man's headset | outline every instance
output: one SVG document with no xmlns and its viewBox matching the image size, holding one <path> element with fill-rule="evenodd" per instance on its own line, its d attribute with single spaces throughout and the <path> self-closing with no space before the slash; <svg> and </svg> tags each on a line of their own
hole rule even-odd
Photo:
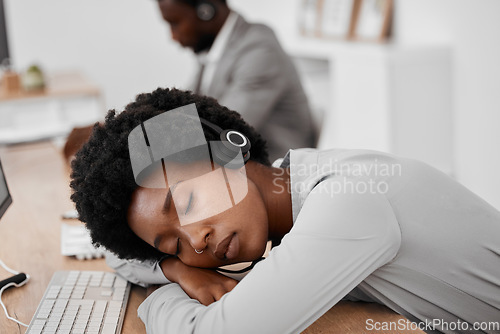
<svg viewBox="0 0 500 334">
<path fill-rule="evenodd" d="M 210 21 L 215 17 L 217 12 L 216 7 L 212 2 L 202 0 L 196 2 L 196 6 L 195 6 L 197 17 L 202 21 Z"/>
</svg>

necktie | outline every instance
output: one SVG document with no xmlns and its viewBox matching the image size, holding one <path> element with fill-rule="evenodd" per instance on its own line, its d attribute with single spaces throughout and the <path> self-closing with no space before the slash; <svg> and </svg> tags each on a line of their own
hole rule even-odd
<svg viewBox="0 0 500 334">
<path fill-rule="evenodd" d="M 195 86 L 194 93 L 199 94 L 200 94 L 200 90 L 203 77 L 203 73 L 205 68 L 205 64 L 201 62 L 199 70 L 197 77 L 196 84 Z"/>
</svg>

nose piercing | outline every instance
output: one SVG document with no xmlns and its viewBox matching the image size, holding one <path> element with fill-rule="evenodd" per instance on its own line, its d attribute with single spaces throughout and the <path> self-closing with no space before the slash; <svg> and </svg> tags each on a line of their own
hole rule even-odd
<svg viewBox="0 0 500 334">
<path fill-rule="evenodd" d="M 203 253 L 203 249 L 200 251 L 199 252 L 196 248 L 195 251 L 197 254 L 202 254 Z"/>
</svg>

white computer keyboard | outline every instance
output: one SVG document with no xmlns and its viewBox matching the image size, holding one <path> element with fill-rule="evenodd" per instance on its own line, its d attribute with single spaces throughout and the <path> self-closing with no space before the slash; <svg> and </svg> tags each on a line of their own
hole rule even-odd
<svg viewBox="0 0 500 334">
<path fill-rule="evenodd" d="M 37 309 L 26 334 L 42 334 L 46 333 L 57 334 L 118 334 L 121 330 L 130 291 L 130 283 L 114 273 L 99 271 L 57 271 L 53 276 Z"/>
</svg>

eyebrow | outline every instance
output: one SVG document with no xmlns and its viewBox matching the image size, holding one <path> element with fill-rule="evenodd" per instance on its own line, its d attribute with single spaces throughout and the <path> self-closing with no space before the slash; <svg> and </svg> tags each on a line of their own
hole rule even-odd
<svg viewBox="0 0 500 334">
<path fill-rule="evenodd" d="M 158 235 L 155 239 L 154 242 L 154 246 L 157 250 L 159 248 L 159 244 L 160 244 L 162 239 L 162 235 Z"/>
<path fill-rule="evenodd" d="M 176 186 L 183 180 L 179 181 L 168 189 L 166 197 L 164 203 L 163 208 L 163 212 L 165 212 L 169 211 L 171 206 L 172 200 L 172 195 L 175 190 Z"/>
</svg>

